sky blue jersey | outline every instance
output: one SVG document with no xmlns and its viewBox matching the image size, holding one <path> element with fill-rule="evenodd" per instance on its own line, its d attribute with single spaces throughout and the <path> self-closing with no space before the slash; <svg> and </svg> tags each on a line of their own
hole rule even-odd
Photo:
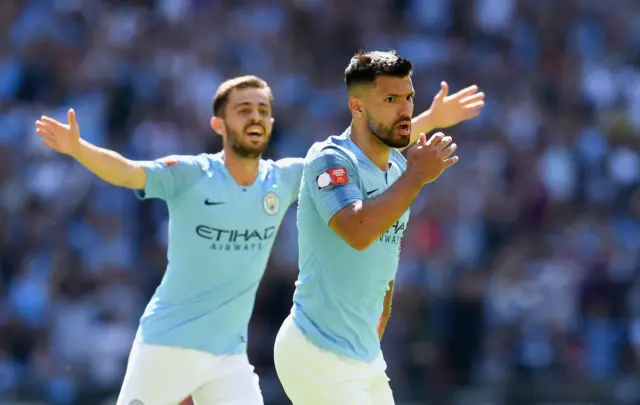
<svg viewBox="0 0 640 405">
<path fill-rule="evenodd" d="M 380 353 L 380 347 L 377 325 L 383 309 L 383 301 L 390 281 L 395 279 L 398 263 L 401 239 L 409 217 L 408 209 L 391 228 L 364 251 L 359 251 L 351 247 L 328 226 L 330 219 L 340 210 L 351 203 L 372 198 L 382 193 L 398 179 L 406 169 L 406 161 L 400 152 L 392 148 L 388 171 L 381 170 L 353 143 L 348 131 L 343 134 L 312 145 L 305 160 L 297 214 L 299 246 L 299 275 L 294 296 L 293 317 L 295 323 L 312 343 L 322 348 L 350 358 L 370 362 Z"/>
<path fill-rule="evenodd" d="M 143 314 L 136 339 L 142 343 L 179 347 L 203 351 L 218 355 L 243 353 L 246 349 L 248 326 L 258 286 L 265 270 L 275 237 L 287 208 L 297 199 L 303 164 L 303 159 L 260 160 L 258 177 L 251 186 L 239 186 L 227 170 L 220 154 L 203 154 L 196 156 L 173 156 L 144 163 L 146 178 L 146 188 L 135 193 L 141 198 L 159 198 L 166 201 L 169 213 L 168 266 L 161 282 Z"/>
</svg>

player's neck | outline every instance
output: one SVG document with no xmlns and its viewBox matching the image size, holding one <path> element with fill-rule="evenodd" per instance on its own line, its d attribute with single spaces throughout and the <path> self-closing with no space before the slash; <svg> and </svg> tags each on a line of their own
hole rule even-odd
<svg viewBox="0 0 640 405">
<path fill-rule="evenodd" d="M 259 159 L 251 159 L 242 157 L 234 153 L 223 149 L 222 158 L 228 171 L 237 184 L 241 186 L 249 186 L 253 184 L 258 174 L 259 168 Z"/>
<path fill-rule="evenodd" d="M 389 159 L 391 148 L 378 139 L 366 126 L 362 128 L 353 121 L 350 128 L 350 136 L 352 140 L 365 155 L 377 166 L 384 171 L 388 170 L 389 164 Z"/>
</svg>

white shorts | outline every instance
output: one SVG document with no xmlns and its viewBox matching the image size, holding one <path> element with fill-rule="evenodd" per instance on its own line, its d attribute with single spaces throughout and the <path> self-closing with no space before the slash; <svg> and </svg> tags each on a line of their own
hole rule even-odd
<svg viewBox="0 0 640 405">
<path fill-rule="evenodd" d="M 287 395 L 294 405 L 393 405 L 394 401 L 386 372 L 386 364 L 382 354 L 371 363 L 360 362 L 322 349 L 311 343 L 297 327 L 290 316 L 284 322 L 276 338 L 274 352 L 276 371 Z"/>
<path fill-rule="evenodd" d="M 209 353 L 173 347 L 140 344 L 136 342 L 132 347 L 123 384 L 116 405 L 178 405 L 190 395 L 196 405 L 264 405 L 257 377 L 245 354 L 235 355 L 214 355 Z"/>
</svg>

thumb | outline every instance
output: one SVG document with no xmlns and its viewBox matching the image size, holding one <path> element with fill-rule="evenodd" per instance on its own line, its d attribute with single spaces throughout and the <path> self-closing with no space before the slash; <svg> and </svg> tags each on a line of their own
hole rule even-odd
<svg viewBox="0 0 640 405">
<path fill-rule="evenodd" d="M 436 98 L 437 99 L 443 99 L 448 96 L 449 90 L 449 88 L 447 82 L 443 81 L 441 83 L 441 88 L 439 92 L 437 93 Z"/>
<path fill-rule="evenodd" d="M 420 133 L 417 142 L 417 144 L 421 145 L 425 145 L 426 143 L 426 135 L 424 133 Z"/>
<path fill-rule="evenodd" d="M 78 127 L 78 125 L 76 119 L 75 112 L 73 109 L 69 109 L 68 114 L 68 120 L 69 124 L 72 129 L 77 129 Z"/>
</svg>

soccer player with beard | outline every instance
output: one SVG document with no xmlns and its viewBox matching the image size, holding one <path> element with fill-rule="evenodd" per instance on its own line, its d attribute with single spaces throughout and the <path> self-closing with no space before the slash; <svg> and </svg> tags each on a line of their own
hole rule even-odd
<svg viewBox="0 0 640 405">
<path fill-rule="evenodd" d="M 149 303 L 141 319 L 117 405 L 157 405 L 176 404 L 191 395 L 196 405 L 251 405 L 263 403 L 257 378 L 246 354 L 248 325 L 258 285 L 264 273 L 271 248 L 286 209 L 297 199 L 304 160 L 299 158 L 282 159 L 275 162 L 261 159 L 270 137 L 273 124 L 271 91 L 264 81 L 254 76 L 236 77 L 221 84 L 213 100 L 212 129 L 223 137 L 223 151 L 213 155 L 171 156 L 154 161 L 132 161 L 112 151 L 94 146 L 83 140 L 73 110 L 69 111 L 67 125 L 45 116 L 36 122 L 36 132 L 47 146 L 71 156 L 106 182 L 135 190 L 141 198 L 161 198 L 167 203 L 170 220 L 169 230 L 168 265 L 161 283 Z M 436 125 L 450 126 L 476 115 L 479 107 L 477 87 L 473 86 L 451 96 L 446 96 L 446 87 L 436 96 L 430 109 L 417 119 L 415 127 L 429 131 Z"/>
<path fill-rule="evenodd" d="M 36 123 L 37 131 L 47 146 L 71 156 L 106 182 L 135 190 L 140 198 L 160 198 L 167 203 L 169 214 L 168 265 L 162 281 L 145 309 L 132 350 L 117 405 L 154 405 L 177 404 L 190 395 L 197 405 L 263 404 L 257 377 L 247 358 L 247 330 L 258 286 L 263 275 L 275 237 L 287 208 L 297 199 L 302 168 L 302 159 L 264 160 L 260 158 L 268 144 L 273 124 L 271 91 L 264 81 L 254 76 L 244 76 L 227 81 L 220 86 L 213 100 L 212 129 L 223 137 L 223 150 L 216 154 L 202 154 L 195 156 L 171 156 L 154 161 L 131 161 L 112 151 L 97 147 L 82 140 L 74 112 L 69 110 L 67 126 L 45 116 Z"/>
<path fill-rule="evenodd" d="M 411 78 L 412 66 L 410 61 L 391 52 L 372 52 L 354 55 L 345 71 L 352 121 L 350 126 L 341 136 L 333 136 L 312 146 L 306 158 L 298 205 L 299 273 L 290 316 L 284 322 L 277 336 L 274 353 L 277 372 L 285 391 L 294 405 L 392 405 L 394 401 L 386 373 L 386 365 L 380 349 L 380 341 L 390 312 L 392 289 L 398 265 L 401 238 L 409 217 L 409 207 L 426 183 L 434 182 L 445 169 L 457 162 L 456 147 L 451 138 L 438 132 L 427 141 L 423 133 L 408 152 L 408 160 L 398 151 L 412 144 L 412 122 L 414 90 Z M 475 97 L 476 102 L 481 103 L 481 96 Z"/>
</svg>

